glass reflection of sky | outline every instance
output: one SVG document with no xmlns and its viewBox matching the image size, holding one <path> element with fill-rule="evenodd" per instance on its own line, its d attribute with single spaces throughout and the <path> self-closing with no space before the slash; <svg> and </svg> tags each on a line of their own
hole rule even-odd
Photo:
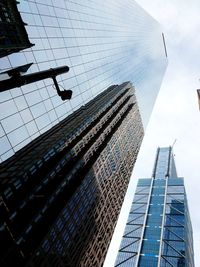
<svg viewBox="0 0 200 267">
<path fill-rule="evenodd" d="M 33 47 L 0 59 L 0 67 L 2 71 L 6 69 L 33 62 L 29 72 L 33 72 L 63 65 L 67 65 L 71 68 L 68 73 L 58 76 L 59 84 L 65 88 L 74 90 L 72 100 L 64 102 L 58 97 L 50 79 L 25 86 L 1 93 L 0 102 L 0 140 L 1 154 L 1 161 L 6 159 L 23 146 L 56 124 L 75 110 L 112 84 L 119 84 L 130 80 L 135 87 L 144 126 L 146 126 L 158 92 L 167 63 L 164 48 L 161 29 L 158 23 L 132 0 L 112 0 L 101 2 L 94 0 L 58 0 L 36 0 L 32 2 L 21 0 L 18 6 L 24 21 L 29 25 L 26 27 L 30 41 L 36 45 Z"/>
</svg>

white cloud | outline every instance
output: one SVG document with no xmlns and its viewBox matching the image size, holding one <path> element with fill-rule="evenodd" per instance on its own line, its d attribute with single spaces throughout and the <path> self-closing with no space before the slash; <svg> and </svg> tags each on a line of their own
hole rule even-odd
<svg viewBox="0 0 200 267">
<path fill-rule="evenodd" d="M 195 262 L 195 266 L 200 266 L 200 260 L 197 256 L 200 250 L 200 215 L 198 211 L 200 186 L 199 178 L 200 168 L 200 114 L 198 108 L 196 89 L 200 88 L 200 84 L 198 80 L 200 77 L 200 62 L 199 58 L 200 40 L 199 30 L 200 28 L 200 18 L 199 14 L 200 8 L 200 0 L 167 0 L 163 1 L 159 0 L 138 0 L 137 2 L 158 21 L 162 24 L 165 34 L 169 63 L 167 72 L 160 92 L 149 124 L 146 133 L 133 175 L 122 213 L 121 222 L 117 227 L 118 233 L 115 232 L 115 240 L 112 245 L 112 249 L 117 246 L 117 237 L 119 242 L 121 233 L 123 230 L 123 224 L 126 220 L 127 213 L 127 209 L 130 205 L 137 179 L 143 177 L 150 177 L 151 175 L 157 146 L 170 146 L 176 138 L 177 142 L 174 148 L 177 169 L 179 176 L 184 176 L 194 234 Z M 112 257 L 109 265 L 105 265 L 111 267 Z M 114 250 L 112 253 L 114 259 Z"/>
</svg>

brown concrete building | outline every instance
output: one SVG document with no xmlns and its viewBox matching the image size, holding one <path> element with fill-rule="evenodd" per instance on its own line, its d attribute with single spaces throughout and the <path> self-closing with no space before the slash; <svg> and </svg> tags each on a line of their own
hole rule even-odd
<svg viewBox="0 0 200 267">
<path fill-rule="evenodd" d="M 102 266 L 109 245 L 137 155 L 143 136 L 143 128 L 135 96 L 134 89 L 130 83 L 126 82 L 120 85 L 114 85 L 110 87 L 87 104 L 79 109 L 48 131 L 23 148 L 13 156 L 1 164 L 1 209 L 2 213 L 1 220 L 1 240 L 5 239 L 4 248 L 1 252 L 1 266 L 38 266 L 60 266 L 77 267 Z"/>
</svg>

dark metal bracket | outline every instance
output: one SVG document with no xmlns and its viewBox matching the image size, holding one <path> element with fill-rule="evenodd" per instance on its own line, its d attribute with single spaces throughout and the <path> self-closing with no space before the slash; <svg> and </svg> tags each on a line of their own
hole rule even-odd
<svg viewBox="0 0 200 267">
<path fill-rule="evenodd" d="M 54 84 L 58 95 L 60 96 L 63 101 L 69 99 L 71 99 L 72 95 L 72 91 L 70 90 L 65 90 L 61 91 L 59 87 L 58 83 L 56 79 L 56 76 L 67 72 L 69 71 L 69 67 L 68 66 L 64 66 L 55 68 L 51 68 L 47 70 L 37 72 L 29 74 L 22 75 L 22 74 L 27 72 L 27 71 L 33 63 L 28 63 L 30 64 L 23 65 L 4 72 L 0 73 L 0 78 L 2 74 L 3 75 L 7 75 L 9 78 L 1 80 L 0 81 L 0 92 L 6 91 L 18 87 L 38 81 L 49 78 L 53 79 Z"/>
</svg>

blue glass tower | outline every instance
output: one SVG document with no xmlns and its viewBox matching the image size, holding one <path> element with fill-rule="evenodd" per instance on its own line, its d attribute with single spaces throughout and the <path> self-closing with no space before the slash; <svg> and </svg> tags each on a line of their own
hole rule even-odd
<svg viewBox="0 0 200 267">
<path fill-rule="evenodd" d="M 139 179 L 136 191 L 129 216 L 121 243 L 117 258 L 115 263 L 115 267 L 190 267 L 194 267 L 192 228 L 190 220 L 183 178 L 177 177 L 171 146 L 166 148 L 158 148 L 152 178 L 146 179 Z"/>
</svg>

